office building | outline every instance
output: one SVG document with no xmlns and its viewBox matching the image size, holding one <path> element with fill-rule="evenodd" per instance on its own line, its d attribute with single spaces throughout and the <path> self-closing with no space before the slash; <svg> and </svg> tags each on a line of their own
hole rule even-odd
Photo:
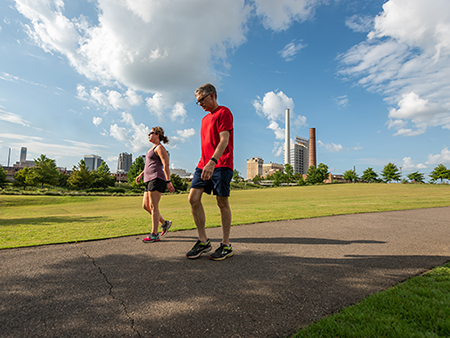
<svg viewBox="0 0 450 338">
<path fill-rule="evenodd" d="M 93 171 L 98 169 L 103 161 L 101 157 L 96 155 L 85 155 L 84 158 L 85 163 L 87 168 L 88 168 L 88 171 Z"/>
<path fill-rule="evenodd" d="M 27 153 L 27 149 L 26 147 L 22 147 L 20 153 L 20 159 L 19 163 L 25 163 L 26 161 Z"/>
<path fill-rule="evenodd" d="M 117 173 L 128 173 L 129 170 L 132 164 L 132 154 L 124 153 L 120 153 L 118 159 L 117 169 Z"/>
<path fill-rule="evenodd" d="M 257 175 L 262 176 L 263 174 L 263 166 L 264 160 L 260 157 L 254 157 L 248 160 L 247 161 L 247 180 L 251 180 Z"/>
<path fill-rule="evenodd" d="M 295 142 L 291 145 L 290 150 L 290 164 L 292 165 L 294 173 L 306 174 L 309 166 L 309 140 L 301 137 L 295 136 Z"/>
</svg>

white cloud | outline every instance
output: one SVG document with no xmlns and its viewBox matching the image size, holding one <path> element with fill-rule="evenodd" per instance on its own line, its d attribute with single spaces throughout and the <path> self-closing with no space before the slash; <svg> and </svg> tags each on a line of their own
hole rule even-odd
<svg viewBox="0 0 450 338">
<path fill-rule="evenodd" d="M 294 108 L 294 104 L 293 99 L 288 97 L 282 91 L 274 92 L 272 91 L 265 94 L 263 99 L 258 98 L 258 99 L 254 101 L 253 105 L 259 115 L 265 117 L 270 121 L 284 121 L 286 108 L 291 110 Z"/>
<path fill-rule="evenodd" d="M 185 139 L 188 138 L 192 137 L 196 135 L 196 131 L 192 128 L 188 129 L 180 130 L 177 130 L 177 134 L 181 137 Z"/>
<path fill-rule="evenodd" d="M 343 149 L 342 145 L 333 143 L 329 144 L 324 144 L 320 139 L 317 143 L 319 144 L 319 146 L 325 147 L 326 150 L 330 152 L 339 152 L 343 150 Z"/>
<path fill-rule="evenodd" d="M 126 128 L 120 127 L 116 124 L 110 126 L 110 135 L 116 139 L 120 141 L 127 141 L 128 139 L 128 131 Z"/>
<path fill-rule="evenodd" d="M 313 17 L 315 7 L 322 3 L 322 1 L 314 0 L 281 0 L 276 1 L 270 0 L 255 0 L 256 11 L 257 15 L 262 17 L 263 21 L 264 27 L 268 29 L 272 29 L 275 31 L 287 30 L 294 21 L 301 22 L 309 19 Z"/>
<path fill-rule="evenodd" d="M 335 104 L 337 105 L 339 109 L 341 109 L 345 108 L 349 106 L 349 100 L 347 95 L 343 95 L 335 98 L 334 99 Z"/>
<path fill-rule="evenodd" d="M 102 123 L 103 119 L 100 117 L 93 117 L 93 124 L 96 126 L 100 125 Z"/>
<path fill-rule="evenodd" d="M 374 18 L 374 24 L 365 41 L 353 47 L 346 53 L 340 56 L 342 68 L 340 74 L 357 80 L 358 84 L 368 89 L 386 96 L 387 102 L 398 106 L 390 108 L 389 119 L 403 120 L 414 125 L 405 129 L 405 125 L 398 129 L 393 125 L 397 130 L 396 135 L 412 136 L 424 133 L 428 127 L 440 127 L 450 129 L 450 70 L 450 2 L 446 0 L 389 0 L 383 6 L 383 12 Z M 347 20 L 347 25 L 354 28 L 349 22 L 356 22 Z"/>
<path fill-rule="evenodd" d="M 428 157 L 428 160 L 424 163 L 429 165 L 446 164 L 450 164 L 450 150 L 446 147 L 444 148 L 443 148 L 440 154 L 432 155 L 431 153 Z"/>
<path fill-rule="evenodd" d="M 346 19 L 345 23 L 347 27 L 348 27 L 354 31 L 363 33 L 365 32 L 369 32 L 373 29 L 374 25 L 374 20 L 372 17 L 366 16 L 354 15 L 351 17 Z"/>
<path fill-rule="evenodd" d="M 184 104 L 177 102 L 173 108 L 171 113 L 170 117 L 173 122 L 178 121 L 183 124 L 187 116 L 187 113 Z"/>
<path fill-rule="evenodd" d="M 19 115 L 9 112 L 6 111 L 2 109 L 0 109 L 0 120 L 16 124 L 20 124 L 20 125 L 29 127 L 31 123 L 25 120 Z"/>
<path fill-rule="evenodd" d="M 296 43 L 294 39 L 293 41 L 285 46 L 282 50 L 278 52 L 285 61 L 293 61 L 300 50 L 306 47 L 307 45 L 300 43 Z"/>
<path fill-rule="evenodd" d="M 404 157 L 403 160 L 402 170 L 405 171 L 413 171 L 427 168 L 427 166 L 423 164 L 419 164 L 415 165 L 412 160 L 411 157 Z"/>
</svg>

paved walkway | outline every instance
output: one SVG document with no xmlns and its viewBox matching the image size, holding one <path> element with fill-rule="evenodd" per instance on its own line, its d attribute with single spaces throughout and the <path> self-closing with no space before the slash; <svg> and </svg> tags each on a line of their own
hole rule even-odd
<svg viewBox="0 0 450 338">
<path fill-rule="evenodd" d="M 187 260 L 184 255 L 196 241 L 196 231 L 171 232 L 159 243 L 145 244 L 140 240 L 145 236 L 134 236 L 99 241 L 6 250 L 0 250 L 0 337 L 273 337 L 288 337 L 301 327 L 359 301 L 364 298 L 450 260 L 450 207 L 341 216 L 236 226 L 231 229 L 235 256 L 218 263 L 204 256 L 196 260 Z M 221 228 L 207 229 L 215 250 L 218 245 Z"/>
</svg>

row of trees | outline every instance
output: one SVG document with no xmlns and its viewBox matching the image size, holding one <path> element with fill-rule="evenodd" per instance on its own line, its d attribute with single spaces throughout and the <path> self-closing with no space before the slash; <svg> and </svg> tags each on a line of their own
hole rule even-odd
<svg viewBox="0 0 450 338">
<path fill-rule="evenodd" d="M 272 174 L 270 174 L 263 178 L 259 175 L 257 175 L 251 180 L 255 183 L 265 180 L 269 180 L 272 181 L 274 186 L 278 186 L 284 183 L 288 184 L 292 183 L 296 183 L 299 185 L 312 184 L 323 183 L 324 180 L 328 179 L 330 172 L 329 174 L 328 166 L 322 163 L 320 163 L 317 167 L 313 166 L 309 166 L 305 180 L 302 174 L 294 173 L 292 165 L 288 164 L 284 164 L 284 172 L 276 171 Z"/>
<path fill-rule="evenodd" d="M 79 189 L 90 188 L 105 188 L 115 186 L 115 176 L 111 175 L 109 168 L 104 161 L 97 170 L 89 171 L 84 160 L 81 160 L 77 165 L 73 167 L 73 171 L 71 175 L 58 171 L 55 160 L 47 158 L 46 155 L 42 155 L 34 161 L 36 166 L 29 168 L 24 168 L 18 171 L 14 176 L 14 185 L 19 186 L 42 186 L 46 185 L 59 186 L 66 186 Z M 3 168 L 0 167 L 2 172 L 4 173 Z M 0 173 L 0 183 L 2 180 Z"/>
<path fill-rule="evenodd" d="M 73 169 L 72 175 L 59 172 L 56 166 L 55 160 L 47 158 L 45 154 L 34 160 L 35 166 L 31 168 L 23 168 L 14 175 L 14 184 L 20 186 L 42 186 L 46 185 L 65 186 L 81 189 L 114 187 L 116 178 L 111 174 L 107 165 L 104 161 L 97 170 L 89 171 L 84 160 L 80 161 Z M 263 178 L 257 174 L 252 181 L 256 183 L 265 180 L 272 180 L 275 187 L 284 183 L 288 184 L 293 183 L 300 185 L 321 183 L 329 177 L 328 165 L 321 163 L 316 167 L 312 166 L 308 168 L 305 180 L 301 174 L 293 173 L 293 167 L 289 164 L 284 165 L 284 172 L 278 171 Z M 343 175 L 344 180 L 355 182 L 360 180 L 366 182 L 389 182 L 401 180 L 401 171 L 394 163 L 388 163 L 383 169 L 380 176 L 370 167 L 365 170 L 360 178 L 355 170 L 346 170 Z M 144 169 L 145 163 L 143 157 L 137 157 L 133 163 L 127 175 L 127 182 L 134 187 L 143 187 L 145 183 L 136 184 L 135 179 Z M 440 163 L 429 175 L 432 182 L 450 180 L 450 169 Z M 190 185 L 186 179 L 182 179 L 177 175 L 172 174 L 171 179 L 176 191 L 187 191 Z M 425 178 L 423 173 L 416 171 L 406 175 L 410 181 L 423 183 Z M 4 187 L 7 181 L 6 174 L 0 165 L 0 187 Z M 235 182 L 241 181 L 239 173 L 235 168 L 233 176 Z"/>
<path fill-rule="evenodd" d="M 349 181 L 355 182 L 359 180 L 366 182 L 386 182 L 397 181 L 397 182 L 401 180 L 401 171 L 394 163 L 389 163 L 385 165 L 381 173 L 381 177 L 370 167 L 366 169 L 360 178 L 354 170 L 348 170 L 344 172 L 343 176 L 344 180 Z M 446 168 L 444 164 L 439 164 L 429 175 L 431 182 L 435 182 L 440 180 L 442 184 L 444 179 L 450 180 L 450 170 Z M 411 182 L 424 183 L 425 178 L 424 174 L 417 171 L 407 174 L 407 177 Z"/>
</svg>

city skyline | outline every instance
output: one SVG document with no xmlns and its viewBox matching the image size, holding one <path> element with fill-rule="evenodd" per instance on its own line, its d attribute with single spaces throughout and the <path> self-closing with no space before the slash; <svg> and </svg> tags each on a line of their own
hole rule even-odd
<svg viewBox="0 0 450 338">
<path fill-rule="evenodd" d="M 73 168 L 85 154 L 101 155 L 113 173 L 120 153 L 144 154 L 151 147 L 147 135 L 153 126 L 162 126 L 169 138 L 170 166 L 193 172 L 200 157 L 199 130 L 204 113 L 195 103 L 194 90 L 208 81 L 218 88 L 218 102 L 229 107 L 234 115 L 235 139 L 235 167 L 243 176 L 248 158 L 261 157 L 269 162 L 283 163 L 285 109 L 290 109 L 290 134 L 308 138 L 308 128 L 316 128 L 317 162 L 326 164 L 334 175 L 355 168 L 359 175 L 370 166 L 378 173 L 390 162 L 402 169 L 403 177 L 416 170 L 427 175 L 440 163 L 450 167 L 450 96 L 450 2 L 446 0 L 328 0 L 233 0 L 222 2 L 168 0 L 164 2 L 131 0 L 122 3 L 88 0 L 72 2 L 61 0 L 4 0 L 0 5 L 0 165 L 7 165 L 9 148 L 13 149 L 11 160 L 19 161 L 21 147 L 28 148 L 28 158 L 38 158 L 41 153 L 55 160 L 59 167 Z"/>
</svg>

